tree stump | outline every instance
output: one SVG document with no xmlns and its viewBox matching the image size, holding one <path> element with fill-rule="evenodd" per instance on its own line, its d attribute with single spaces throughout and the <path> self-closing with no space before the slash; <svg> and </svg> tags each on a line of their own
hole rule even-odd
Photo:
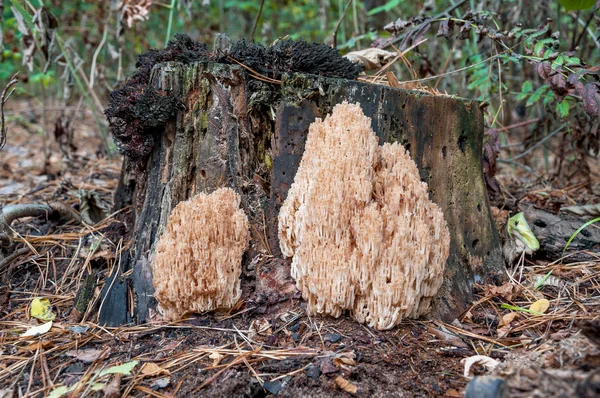
<svg viewBox="0 0 600 398">
<path fill-rule="evenodd" d="M 466 309 L 472 297 L 473 281 L 496 281 L 502 277 L 504 268 L 498 236 L 489 207 L 482 169 L 483 116 L 478 102 L 397 89 L 358 81 L 304 74 L 283 74 L 281 79 L 264 82 L 243 67 L 213 62 L 200 62 L 187 65 L 175 63 L 158 64 L 151 72 L 149 84 L 159 92 L 170 92 L 184 103 L 172 118 L 152 131 L 154 143 L 148 155 L 142 160 L 126 157 L 119 187 L 115 199 L 117 209 L 131 204 L 131 216 L 128 227 L 132 243 L 121 263 L 120 271 L 107 280 L 103 293 L 106 297 L 100 315 L 100 323 L 113 325 L 146 320 L 153 305 L 149 263 L 170 212 L 177 203 L 199 192 L 211 192 L 221 186 L 229 186 L 242 196 L 242 205 L 252 225 L 252 240 L 243 265 L 243 298 L 257 301 L 257 287 L 267 278 L 281 274 L 290 263 L 281 256 L 277 235 L 277 213 L 287 194 L 302 156 L 309 125 L 317 118 L 324 118 L 335 105 L 343 101 L 360 104 L 382 143 L 398 141 L 409 150 L 419 169 L 422 180 L 429 184 L 430 198 L 443 209 L 452 240 L 444 282 L 435 302 L 435 315 L 450 321 Z M 271 272 L 258 272 L 252 265 L 261 253 L 271 254 Z M 133 289 L 135 308 L 127 308 L 127 288 Z M 129 284 L 123 273 L 133 267 L 132 280 Z"/>
</svg>

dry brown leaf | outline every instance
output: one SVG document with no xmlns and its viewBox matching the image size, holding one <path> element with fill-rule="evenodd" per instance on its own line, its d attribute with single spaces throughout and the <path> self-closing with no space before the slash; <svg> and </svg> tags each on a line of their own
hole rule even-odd
<svg viewBox="0 0 600 398">
<path fill-rule="evenodd" d="M 23 347 L 19 347 L 19 350 L 24 350 L 33 352 L 39 349 L 46 349 L 53 346 L 54 344 L 50 341 L 45 340 L 41 340 L 36 342 L 35 342 Z"/>
<path fill-rule="evenodd" d="M 110 383 L 106 384 L 102 390 L 103 394 L 103 398 L 116 398 L 121 397 L 120 386 L 121 388 L 121 375 L 116 373 L 110 382 Z"/>
<path fill-rule="evenodd" d="M 508 282 L 500 286 L 488 285 L 483 286 L 485 297 L 500 297 L 505 299 L 509 301 L 513 301 L 513 299 L 519 296 L 522 290 L 520 286 Z"/>
<path fill-rule="evenodd" d="M 216 352 L 214 352 L 209 355 L 209 358 L 213 360 L 213 366 L 215 366 L 219 365 L 220 361 L 226 356 Z"/>
<path fill-rule="evenodd" d="M 516 312 L 511 312 L 507 314 L 503 315 L 499 323 L 499 325 L 500 327 L 510 325 L 510 324 L 514 319 L 518 317 L 518 313 Z"/>
<path fill-rule="evenodd" d="M 384 66 L 396 57 L 398 55 L 394 52 L 391 52 L 377 48 L 367 48 L 367 49 L 356 51 L 350 52 L 344 56 L 346 58 L 352 62 L 358 64 L 363 65 L 365 70 L 373 70 L 378 69 Z"/>
<path fill-rule="evenodd" d="M 140 371 L 142 375 L 147 376 L 155 376 L 161 374 L 170 375 L 170 372 L 168 370 L 161 367 L 155 363 L 151 362 L 146 362 L 143 366 Z"/>
<path fill-rule="evenodd" d="M 102 359 L 107 357 L 111 350 L 93 349 L 89 349 L 87 350 L 71 350 L 66 352 L 65 355 L 69 356 L 85 363 L 92 363 L 98 359 Z"/>
<path fill-rule="evenodd" d="M 353 384 L 341 376 L 337 376 L 335 380 L 334 380 L 337 385 L 343 390 L 351 394 L 355 394 L 357 393 L 357 389 L 356 385 Z"/>
<path fill-rule="evenodd" d="M 542 314 L 546 312 L 548 309 L 550 305 L 549 301 L 546 299 L 541 299 L 531 304 L 531 305 L 529 309 L 534 312 Z"/>
<path fill-rule="evenodd" d="M 389 86 L 393 88 L 399 88 L 400 86 L 400 84 L 394 73 L 390 71 L 386 71 L 386 76 Z"/>
<path fill-rule="evenodd" d="M 338 354 L 332 359 L 333 364 L 338 367 L 351 366 L 355 366 L 356 364 L 356 359 L 355 361 L 356 356 L 354 352 L 346 352 Z"/>
<path fill-rule="evenodd" d="M 463 395 L 459 393 L 456 389 L 450 389 L 446 391 L 445 396 L 448 397 L 461 398 Z"/>
</svg>

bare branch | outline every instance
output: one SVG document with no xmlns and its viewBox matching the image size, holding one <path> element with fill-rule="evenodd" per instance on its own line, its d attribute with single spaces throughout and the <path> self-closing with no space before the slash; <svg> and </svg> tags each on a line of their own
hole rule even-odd
<svg viewBox="0 0 600 398">
<path fill-rule="evenodd" d="M 347 4 L 343 11 L 341 16 L 337 24 L 333 33 L 333 48 L 337 48 L 337 33 L 345 16 L 347 11 L 348 11 L 350 5 L 352 4 L 353 0 L 350 0 Z"/>
<path fill-rule="evenodd" d="M 7 133 L 7 129 L 5 128 L 5 124 L 4 105 L 8 100 L 14 91 L 14 87 L 10 92 L 8 92 L 10 88 L 18 82 L 17 76 L 18 72 L 11 77 L 9 82 L 3 91 L 0 97 L 0 150 L 3 148 L 6 142 Z"/>
</svg>

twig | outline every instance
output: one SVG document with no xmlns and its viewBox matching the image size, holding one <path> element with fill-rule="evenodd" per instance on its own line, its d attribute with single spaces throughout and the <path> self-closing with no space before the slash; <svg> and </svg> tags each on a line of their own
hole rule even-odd
<svg viewBox="0 0 600 398">
<path fill-rule="evenodd" d="M 540 179 L 542 178 L 537 174 L 529 167 L 525 165 L 511 160 L 501 159 L 497 159 L 497 162 L 502 163 L 514 165 L 520 167 L 537 178 Z"/>
<path fill-rule="evenodd" d="M 90 69 L 89 85 L 91 90 L 93 87 L 95 82 L 96 70 L 96 65 L 98 56 L 102 48 L 105 43 L 107 38 L 108 28 L 107 24 L 104 25 L 104 30 L 102 38 L 100 43 L 95 51 L 93 55 L 92 62 Z"/>
<path fill-rule="evenodd" d="M 540 119 L 538 118 L 534 118 L 536 119 L 533 119 L 517 123 L 507 126 L 499 128 L 494 129 L 499 132 L 506 131 L 516 128 L 528 125 L 534 123 L 538 122 Z"/>
<path fill-rule="evenodd" d="M 339 29 L 349 7 L 352 4 L 353 0 L 350 0 L 347 4 L 343 11 L 341 16 L 337 23 L 337 24 L 333 33 L 333 42 L 332 44 L 333 48 L 337 48 L 337 33 Z"/>
<path fill-rule="evenodd" d="M 11 262 L 18 257 L 22 255 L 26 254 L 30 252 L 30 247 L 26 246 L 15 251 L 6 257 L 0 260 L 0 272 Z"/>
<path fill-rule="evenodd" d="M 595 11 L 591 13 L 590 14 L 590 15 L 586 22 L 583 26 L 583 28 L 580 35 L 574 41 L 571 46 L 571 50 L 575 50 L 575 48 L 580 44 L 581 40 L 586 33 L 588 27 L 593 19 L 596 12 Z M 579 16 L 577 14 L 576 20 L 580 20 Z M 576 34 L 572 37 L 575 39 L 576 35 Z"/>
<path fill-rule="evenodd" d="M 526 155 L 535 149 L 548 140 L 561 131 L 562 131 L 563 128 L 567 126 L 566 122 L 556 129 L 534 145 L 529 148 L 525 151 L 520 154 L 515 156 L 508 160 L 513 161 L 522 157 Z"/>
<path fill-rule="evenodd" d="M 254 39 L 255 31 L 256 31 L 262 12 L 265 1 L 266 0 L 262 0 L 261 3 L 258 13 L 255 20 L 251 35 L 251 37 L 250 37 L 253 42 Z"/>
<path fill-rule="evenodd" d="M 453 5 L 439 14 L 434 17 L 433 20 L 438 19 L 448 15 L 455 10 L 463 5 L 468 0 L 462 0 L 457 3 Z M 407 32 L 388 42 L 388 44 L 384 47 L 387 47 L 393 44 L 395 44 L 399 42 L 404 39 L 405 36 L 411 32 Z M 415 29 L 418 29 L 431 21 L 427 20 L 418 25 Z"/>
<path fill-rule="evenodd" d="M 0 99 L 0 150 L 3 148 L 6 142 L 7 133 L 7 129 L 5 127 L 4 106 L 12 94 L 16 90 L 13 88 L 7 96 L 7 92 L 11 86 L 15 85 L 18 81 L 17 77 L 18 73 L 17 71 L 11 78 L 9 82 L 2 92 Z"/>
</svg>

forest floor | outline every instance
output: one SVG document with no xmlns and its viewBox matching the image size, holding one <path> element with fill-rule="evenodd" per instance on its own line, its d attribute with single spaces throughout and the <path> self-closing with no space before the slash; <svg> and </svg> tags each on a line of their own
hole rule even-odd
<svg viewBox="0 0 600 398">
<path fill-rule="evenodd" d="M 75 318 L 71 311 L 78 290 L 89 272 L 99 272 L 101 282 L 118 264 L 118 253 L 128 246 L 126 241 L 112 242 L 104 234 L 119 225 L 112 214 L 95 226 L 40 219 L 21 219 L 13 224 L 15 249 L 22 253 L 0 267 L 0 397 L 83 396 L 195 396 L 258 397 L 273 394 L 284 397 L 368 396 L 372 397 L 463 396 L 471 376 L 465 376 L 465 359 L 480 354 L 493 370 L 480 362 L 471 368 L 472 375 L 494 374 L 505 379 L 512 396 L 600 396 L 600 260 L 570 264 L 560 259 L 527 259 L 507 271 L 509 282 L 501 286 L 476 286 L 474 303 L 455 322 L 408 320 L 390 331 L 376 331 L 345 318 L 307 317 L 300 299 L 289 300 L 262 312 L 241 304 L 229 313 L 197 316 L 181 322 L 105 328 L 95 322 L 101 284 L 94 290 L 95 309 Z M 8 143 L 0 153 L 0 205 L 59 201 L 80 211 L 82 201 L 109 210 L 120 173 L 121 158 L 108 159 L 97 155 L 100 144 L 91 114 L 82 108 L 72 122 L 74 149 L 62 135 L 62 150 L 52 132 L 61 107 L 43 109 L 26 100 L 12 100 L 7 107 Z M 521 197 L 543 190 L 555 199 L 547 206 L 555 206 L 561 195 L 583 205 L 593 198 L 588 191 L 568 192 L 568 184 L 548 183 L 525 184 L 516 171 L 503 166 L 498 177 L 512 197 Z M 48 298 L 56 315 L 50 330 L 36 337 L 22 336 L 25 331 L 44 323 L 29 315 L 33 298 Z M 546 298 L 551 306 L 541 314 L 527 312 L 532 304 Z M 504 223 L 506 214 L 495 208 L 499 224 Z M 600 180 L 598 170 L 592 170 L 596 191 Z"/>
</svg>

